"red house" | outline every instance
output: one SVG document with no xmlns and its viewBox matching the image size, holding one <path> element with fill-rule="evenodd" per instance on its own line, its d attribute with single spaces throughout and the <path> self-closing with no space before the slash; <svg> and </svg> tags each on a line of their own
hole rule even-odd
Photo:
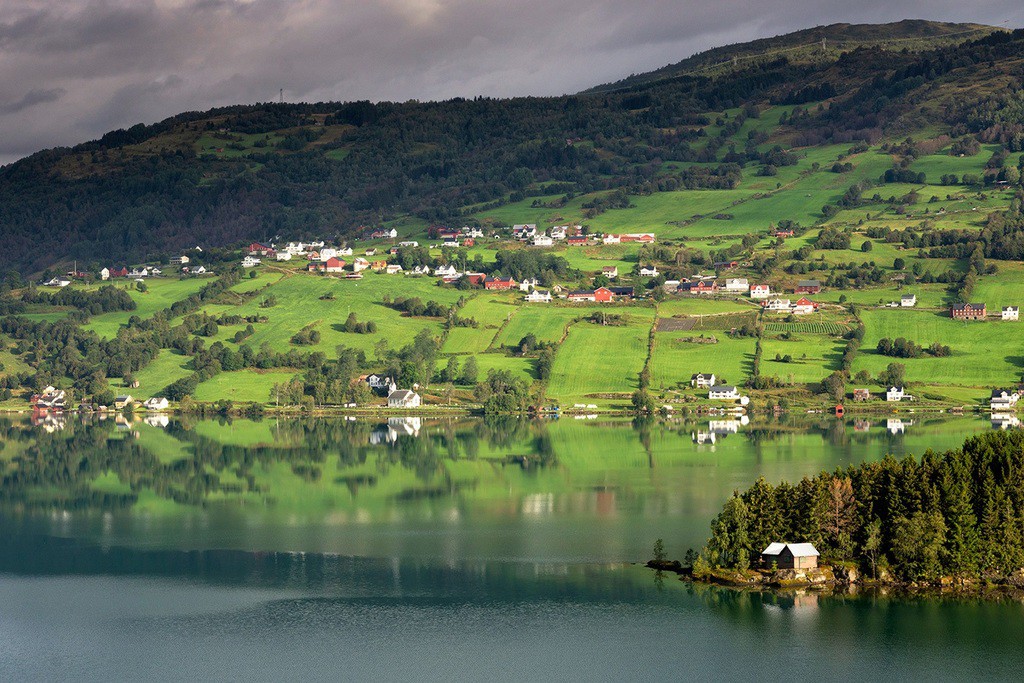
<svg viewBox="0 0 1024 683">
<path fill-rule="evenodd" d="M 587 238 L 584 236 L 573 236 L 566 239 L 566 243 L 571 246 L 583 246 L 587 244 Z"/>
<path fill-rule="evenodd" d="M 254 242 L 249 245 L 249 255 L 258 255 L 266 257 L 276 257 L 276 250 L 272 247 L 259 243 Z"/>
<path fill-rule="evenodd" d="M 125 267 L 118 269 L 116 268 L 110 269 L 110 277 L 128 277 L 129 273 L 128 269 Z"/>
<path fill-rule="evenodd" d="M 964 303 L 951 306 L 951 317 L 955 319 L 966 320 L 984 320 L 987 315 L 987 307 L 985 303 Z"/>
<path fill-rule="evenodd" d="M 719 292 L 719 287 L 716 281 L 712 280 L 701 280 L 696 282 L 682 283 L 679 288 L 692 294 L 713 294 Z"/>
<path fill-rule="evenodd" d="M 497 278 L 489 277 L 484 280 L 485 289 L 490 290 L 509 290 L 516 286 L 516 283 L 514 279 L 510 277 L 506 278 Z"/>
<path fill-rule="evenodd" d="M 776 229 L 769 234 L 773 237 L 780 238 L 786 238 L 794 236 L 794 230 L 782 230 Z"/>
<path fill-rule="evenodd" d="M 572 291 L 568 293 L 567 297 L 570 302 L 612 302 L 614 299 L 614 294 L 609 288 L 601 287 L 594 290 L 582 290 Z"/>
<path fill-rule="evenodd" d="M 600 287 L 594 290 L 594 300 L 597 302 L 612 302 L 614 298 L 614 293 L 609 289 L 604 287 Z"/>
<path fill-rule="evenodd" d="M 486 275 L 482 273 L 467 273 L 463 276 L 472 284 L 475 285 L 479 285 L 485 283 Z"/>
<path fill-rule="evenodd" d="M 311 262 L 308 264 L 307 269 L 310 272 L 337 273 L 342 273 L 346 262 L 335 257 L 331 257 L 326 261 L 321 262 L 317 261 Z"/>
</svg>

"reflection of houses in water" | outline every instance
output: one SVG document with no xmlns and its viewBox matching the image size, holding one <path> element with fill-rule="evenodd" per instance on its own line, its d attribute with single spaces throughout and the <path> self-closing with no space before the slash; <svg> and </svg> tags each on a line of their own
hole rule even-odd
<svg viewBox="0 0 1024 683">
<path fill-rule="evenodd" d="M 854 422 L 854 432 L 866 432 L 870 430 L 871 426 L 871 422 L 867 420 L 859 419 Z"/>
<path fill-rule="evenodd" d="M 1003 430 L 1014 428 L 1018 428 L 1022 425 L 1020 420 L 1015 414 L 1005 414 L 993 413 L 991 416 L 991 423 L 993 428 Z"/>
<path fill-rule="evenodd" d="M 167 415 L 163 414 L 149 414 L 142 420 L 148 425 L 159 428 L 166 428 L 169 424 L 169 419 Z"/>
<path fill-rule="evenodd" d="M 889 433 L 893 435 L 903 434 L 908 426 L 913 426 L 914 422 L 910 420 L 905 421 L 899 418 L 888 418 L 886 421 L 886 428 Z"/>
<path fill-rule="evenodd" d="M 738 432 L 741 427 L 749 424 L 749 417 L 746 415 L 742 415 L 737 418 L 716 420 L 709 421 L 707 430 L 700 430 L 696 431 L 691 434 L 692 441 L 700 445 L 707 443 L 714 444 L 719 439 Z"/>
<path fill-rule="evenodd" d="M 550 515 L 554 510 L 554 495 L 551 493 L 538 493 L 525 496 L 522 501 L 522 514 L 526 516 L 543 516 Z"/>
<path fill-rule="evenodd" d="M 32 425 L 44 429 L 46 432 L 51 433 L 62 430 L 66 427 L 66 419 L 63 413 L 40 412 L 34 412 L 31 419 Z"/>
<path fill-rule="evenodd" d="M 379 425 L 370 433 L 370 444 L 375 445 L 389 444 L 396 442 L 400 436 L 418 437 L 421 427 L 421 418 L 417 417 L 393 417 L 388 419 L 386 424 Z"/>
</svg>

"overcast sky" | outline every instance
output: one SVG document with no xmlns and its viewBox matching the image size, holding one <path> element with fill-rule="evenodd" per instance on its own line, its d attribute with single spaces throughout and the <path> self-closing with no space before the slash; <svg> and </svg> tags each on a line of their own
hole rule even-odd
<svg viewBox="0 0 1024 683">
<path fill-rule="evenodd" d="M 281 87 L 287 101 L 441 99 L 455 96 L 569 93 L 672 63 L 707 48 L 834 22 L 876 23 L 911 18 L 1024 26 L 1024 5 L 1018 0 L 609 0 L 0 0 L 0 164 L 41 149 L 93 139 L 109 130 L 142 122 L 151 123 L 180 112 L 230 104 L 275 100 Z"/>
</svg>

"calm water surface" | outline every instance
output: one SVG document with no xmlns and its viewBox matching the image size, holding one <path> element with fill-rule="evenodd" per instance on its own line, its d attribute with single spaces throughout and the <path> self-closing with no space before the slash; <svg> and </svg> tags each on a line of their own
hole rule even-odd
<svg viewBox="0 0 1024 683">
<path fill-rule="evenodd" d="M 705 540 L 709 521 L 732 490 L 756 479 L 789 480 L 865 460 L 949 448 L 990 425 L 964 417 L 953 421 L 895 421 L 743 424 L 726 421 L 645 426 L 589 420 L 548 423 L 289 421 L 82 423 L 72 421 L 0 422 L 0 679 L 385 679 L 690 678 L 961 679 L 1018 678 L 1024 661 L 1024 607 L 1018 605 L 802 595 L 772 596 L 693 588 L 629 564 L 648 557 L 653 540 L 661 536 L 674 555 Z"/>
</svg>

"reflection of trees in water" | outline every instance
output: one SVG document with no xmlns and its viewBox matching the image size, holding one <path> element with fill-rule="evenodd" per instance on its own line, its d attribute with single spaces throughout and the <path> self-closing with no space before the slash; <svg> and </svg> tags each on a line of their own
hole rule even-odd
<svg viewBox="0 0 1024 683">
<path fill-rule="evenodd" d="M 330 483 L 346 487 L 354 495 L 361 487 L 374 487 L 394 466 L 413 472 L 417 479 L 437 491 L 455 491 L 446 463 L 461 459 L 477 459 L 482 440 L 493 449 L 530 453 L 529 467 L 552 465 L 555 461 L 554 449 L 544 426 L 513 418 L 482 421 L 448 421 L 435 423 L 415 434 L 398 433 L 393 441 L 372 446 L 369 439 L 377 424 L 367 421 L 309 419 L 275 421 L 270 425 L 274 443 L 251 445 L 227 444 L 197 432 L 193 422 L 171 422 L 163 433 L 182 444 L 185 457 L 165 462 L 141 440 L 115 430 L 112 422 L 72 424 L 62 432 L 49 433 L 7 420 L 0 421 L 0 444 L 4 449 L 17 451 L 5 466 L 0 460 L 0 503 L 36 510 L 124 509 L 133 506 L 144 489 L 182 505 L 203 505 L 215 494 L 226 497 L 259 494 L 267 498 L 274 493 L 258 481 L 258 476 L 285 462 L 294 475 L 309 483 L 321 481 L 326 462 L 336 458 L 336 468 L 342 472 L 375 462 L 377 474 L 365 473 L 340 474 Z M 94 490 L 97 479 L 111 473 L 129 489 L 125 493 Z M 229 419 L 219 423 L 230 427 Z"/>
</svg>

